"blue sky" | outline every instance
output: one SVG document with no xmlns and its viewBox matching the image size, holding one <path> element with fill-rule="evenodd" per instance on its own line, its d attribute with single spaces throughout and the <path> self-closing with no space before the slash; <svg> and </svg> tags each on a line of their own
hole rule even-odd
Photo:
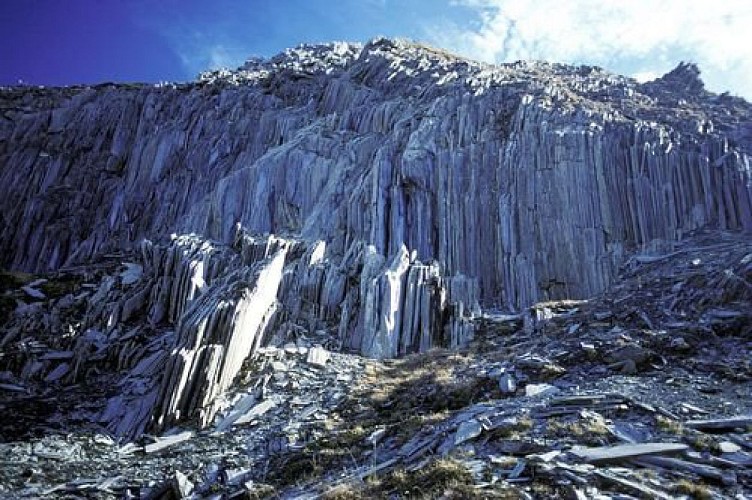
<svg viewBox="0 0 752 500">
<path fill-rule="evenodd" d="M 377 36 L 404 37 L 424 41 L 476 59 L 494 62 L 535 59 L 594 65 L 647 80 L 668 71 L 682 59 L 698 62 L 709 88 L 752 98 L 752 43 L 748 42 L 752 25 L 752 1 L 748 0 L 457 0 L 17 0 L 0 0 L 0 84 L 24 83 L 54 85 L 108 81 L 183 81 L 193 79 L 199 71 L 224 66 L 237 67 L 249 56 L 270 56 L 300 43 L 344 40 L 363 42 Z"/>
</svg>

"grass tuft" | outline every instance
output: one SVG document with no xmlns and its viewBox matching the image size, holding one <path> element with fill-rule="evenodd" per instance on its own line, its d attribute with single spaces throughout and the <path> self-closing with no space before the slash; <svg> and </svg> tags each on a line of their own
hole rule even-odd
<svg viewBox="0 0 752 500">
<path fill-rule="evenodd" d="M 679 480 L 673 487 L 672 492 L 680 494 L 687 495 L 694 499 L 701 500 L 710 500 L 714 498 L 713 494 L 707 486 L 701 483 L 697 483 L 686 479 Z"/>
</svg>

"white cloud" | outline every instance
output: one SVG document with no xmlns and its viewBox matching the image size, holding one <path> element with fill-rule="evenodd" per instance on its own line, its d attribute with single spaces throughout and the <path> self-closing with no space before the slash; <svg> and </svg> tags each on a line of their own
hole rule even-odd
<svg viewBox="0 0 752 500">
<path fill-rule="evenodd" d="M 213 40 L 208 36 L 198 33 L 172 37 L 173 46 L 183 65 L 190 73 L 197 74 L 202 71 L 224 68 L 234 69 L 243 63 L 248 55 L 244 49 Z"/>
<path fill-rule="evenodd" d="M 641 83 L 648 82 L 660 77 L 660 74 L 652 71 L 639 71 L 630 75 Z"/>
<path fill-rule="evenodd" d="M 543 59 L 551 61 L 599 65 L 611 70 L 642 78 L 663 74 L 682 60 L 697 62 L 703 72 L 703 78 L 709 89 L 720 92 L 727 90 L 752 99 L 752 45 L 749 41 L 752 28 L 752 3 L 748 0 L 723 0 L 714 2 L 705 0 L 561 0 L 455 0 L 456 4 L 472 8 L 481 20 L 472 29 L 453 22 L 431 28 L 428 35 L 434 43 L 475 58 L 491 62 L 515 61 L 521 59 Z"/>
<path fill-rule="evenodd" d="M 207 48 L 206 57 L 208 60 L 208 65 L 209 69 L 229 68 L 233 69 L 239 66 L 243 62 L 245 54 L 238 50 L 233 50 L 221 44 Z"/>
</svg>

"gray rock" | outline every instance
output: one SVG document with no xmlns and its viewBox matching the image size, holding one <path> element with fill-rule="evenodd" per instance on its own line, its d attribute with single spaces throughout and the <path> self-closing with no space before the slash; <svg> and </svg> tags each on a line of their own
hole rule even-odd
<svg viewBox="0 0 752 500">
<path fill-rule="evenodd" d="M 672 241 L 697 228 L 750 229 L 749 144 L 738 124 L 748 122 L 748 108 L 729 108 L 703 91 L 692 95 L 703 104 L 691 109 L 719 125 L 699 130 L 686 119 L 687 105 L 645 105 L 675 88 L 664 83 L 640 86 L 625 78 L 595 70 L 584 77 L 577 69 L 539 63 L 490 67 L 470 61 L 448 60 L 409 42 L 376 40 L 364 46 L 341 44 L 303 47 L 239 70 L 203 75 L 201 82 L 170 86 L 110 85 L 95 88 L 35 89 L 36 102 L 30 108 L 23 89 L 4 91 L 0 141 L 11 146 L 2 150 L 1 188 L 0 265 L 18 270 L 45 271 L 79 263 L 106 251 L 134 249 L 140 240 L 174 232 L 230 243 L 237 222 L 254 234 L 284 234 L 324 243 L 310 246 L 284 296 L 295 313 L 307 312 L 322 320 L 340 316 L 341 343 L 371 356 L 390 357 L 439 345 L 456 346 L 468 343 L 480 301 L 492 301 L 517 311 L 540 300 L 592 296 L 611 282 L 627 249 L 661 239 Z M 199 292 L 204 284 L 198 272 L 180 284 Z M 163 303 L 149 303 L 152 321 L 164 319 Z M 168 318 L 176 323 L 183 309 L 175 306 Z M 157 286 L 171 288 L 169 271 Z"/>
<path fill-rule="evenodd" d="M 179 498 L 186 498 L 190 497 L 194 489 L 194 484 L 181 472 L 176 470 L 174 474 L 174 490 L 178 497 Z"/>
<path fill-rule="evenodd" d="M 59 363 L 45 378 L 45 382 L 54 382 L 58 381 L 64 377 L 70 370 L 70 365 L 67 363 Z"/>
<path fill-rule="evenodd" d="M 326 364 L 330 357 L 330 353 L 325 349 L 319 346 L 316 346 L 310 349 L 309 349 L 306 361 L 310 364 L 315 366 L 322 367 L 326 366 Z"/>
<path fill-rule="evenodd" d="M 475 438 L 481 434 L 483 430 L 481 423 L 475 419 L 471 419 L 460 424 L 456 431 L 454 438 L 454 446 L 458 445 Z"/>
<path fill-rule="evenodd" d="M 252 407 L 251 409 L 240 416 L 235 420 L 234 425 L 240 425 L 246 423 L 251 422 L 255 419 L 263 415 L 271 409 L 275 407 L 276 403 L 271 400 L 266 400 Z"/>
<path fill-rule="evenodd" d="M 687 450 L 689 446 L 678 443 L 641 443 L 639 444 L 628 444 L 593 448 L 577 447 L 572 448 L 570 452 L 574 455 L 585 461 L 594 463 L 603 462 L 616 461 L 648 455 L 661 454 L 675 454 Z"/>
<path fill-rule="evenodd" d="M 386 428 L 380 428 L 373 431 L 367 438 L 367 442 L 372 446 L 376 446 L 381 439 L 385 436 L 386 432 Z"/>
<path fill-rule="evenodd" d="M 119 274 L 123 285 L 131 285 L 136 282 L 140 279 L 143 273 L 143 268 L 140 264 L 132 263 L 124 263 L 122 264 L 127 268 Z"/>
<path fill-rule="evenodd" d="M 499 380 L 499 386 L 501 393 L 507 395 L 514 394 L 517 389 L 517 384 L 513 374 L 507 372 L 507 373 L 502 374 Z"/>
<path fill-rule="evenodd" d="M 543 383 L 541 384 L 527 384 L 525 387 L 526 396 L 531 397 L 537 397 L 548 396 L 556 394 L 560 392 L 560 390 L 558 387 L 548 384 Z"/>
<path fill-rule="evenodd" d="M 144 446 L 144 452 L 148 454 L 151 453 L 155 453 L 167 448 L 191 439 L 195 436 L 195 432 L 191 431 L 183 431 L 174 434 L 157 437 L 155 441 Z"/>
<path fill-rule="evenodd" d="M 30 286 L 23 286 L 22 289 L 29 297 L 42 300 L 46 299 L 47 297 L 44 293 L 37 289 Z"/>
<path fill-rule="evenodd" d="M 71 299 L 87 311 L 71 346 L 71 380 L 105 368 L 119 388 L 97 419 L 114 434 L 131 438 L 187 420 L 209 426 L 245 363 L 269 339 L 294 346 L 293 356 L 309 356 L 316 364 L 332 366 L 312 344 L 335 345 L 377 358 L 389 358 L 439 347 L 464 347 L 473 339 L 483 303 L 523 315 L 531 332 L 577 312 L 578 304 L 557 307 L 557 299 L 591 297 L 609 286 L 632 248 L 645 255 L 627 263 L 633 266 L 656 266 L 675 255 L 673 249 L 658 256 L 646 254 L 655 241 L 671 247 L 691 232 L 712 227 L 726 231 L 752 229 L 750 106 L 744 102 L 715 99 L 692 80 L 692 102 L 679 103 L 675 77 L 644 86 L 617 75 L 543 63 L 520 63 L 491 66 L 443 56 L 415 44 L 379 39 L 364 46 L 340 44 L 301 47 L 233 71 L 207 73 L 198 82 L 167 86 L 131 85 L 61 88 L 5 88 L 1 90 L 0 180 L 0 267 L 35 272 L 70 270 L 84 263 L 86 288 Z M 21 308 L 14 316 L 45 317 L 32 326 L 49 330 L 58 319 L 40 304 Z M 706 315 L 709 322 L 738 319 L 736 308 L 716 305 Z M 651 357 L 613 358 L 624 371 L 635 371 Z M 507 332 L 520 326 L 520 315 L 501 315 Z M 426 438 L 406 448 L 418 454 L 437 440 Z M 16 325 L 3 339 L 4 346 L 29 329 Z M 552 387 L 529 385 L 527 395 L 551 393 Z M 45 368 L 30 362 L 27 374 L 43 378 Z M 640 309 L 638 315 L 649 329 L 657 318 Z M 577 322 L 570 333 L 585 336 L 589 323 Z M 527 359 L 528 367 L 556 366 L 547 360 Z M 42 292 L 28 286 L 27 295 L 44 300 Z M 289 380 L 290 388 L 317 386 Z M 126 271 L 106 267 L 128 261 Z"/>
<path fill-rule="evenodd" d="M 739 428 L 745 429 L 752 424 L 752 415 L 741 415 L 733 417 L 715 419 L 695 420 L 685 421 L 683 425 L 690 428 L 703 431 L 712 431 L 733 430 Z"/>
<path fill-rule="evenodd" d="M 718 444 L 718 450 L 722 453 L 728 453 L 732 454 L 741 451 L 741 447 L 735 443 L 728 441 L 723 441 Z"/>
</svg>

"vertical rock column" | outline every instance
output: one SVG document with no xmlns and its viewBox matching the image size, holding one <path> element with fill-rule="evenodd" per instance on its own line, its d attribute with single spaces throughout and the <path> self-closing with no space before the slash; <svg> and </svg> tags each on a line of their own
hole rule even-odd
<svg viewBox="0 0 752 500">
<path fill-rule="evenodd" d="M 287 248 L 282 248 L 271 257 L 249 269 L 241 269 L 230 274 L 227 278 L 191 304 L 178 325 L 176 345 L 168 360 L 158 399 L 161 403 L 155 412 L 155 426 L 161 428 L 183 418 L 198 417 L 201 427 L 210 423 L 216 411 L 214 400 L 229 387 L 240 370 L 244 360 L 257 348 L 262 340 L 277 303 L 276 297 L 282 278 Z"/>
<path fill-rule="evenodd" d="M 460 275 L 447 278 L 442 278 L 438 263 L 424 264 L 417 260 L 415 252 L 410 253 L 404 245 L 385 269 L 378 267 L 378 262 L 382 261 L 372 248 L 366 255 L 361 281 L 361 296 L 360 313 L 355 341 L 351 346 L 359 349 L 363 355 L 378 358 L 390 358 L 414 352 L 422 352 L 436 346 L 459 347 L 466 344 L 472 337 L 474 329 L 470 320 L 477 311 L 478 286 L 477 281 Z"/>
</svg>

